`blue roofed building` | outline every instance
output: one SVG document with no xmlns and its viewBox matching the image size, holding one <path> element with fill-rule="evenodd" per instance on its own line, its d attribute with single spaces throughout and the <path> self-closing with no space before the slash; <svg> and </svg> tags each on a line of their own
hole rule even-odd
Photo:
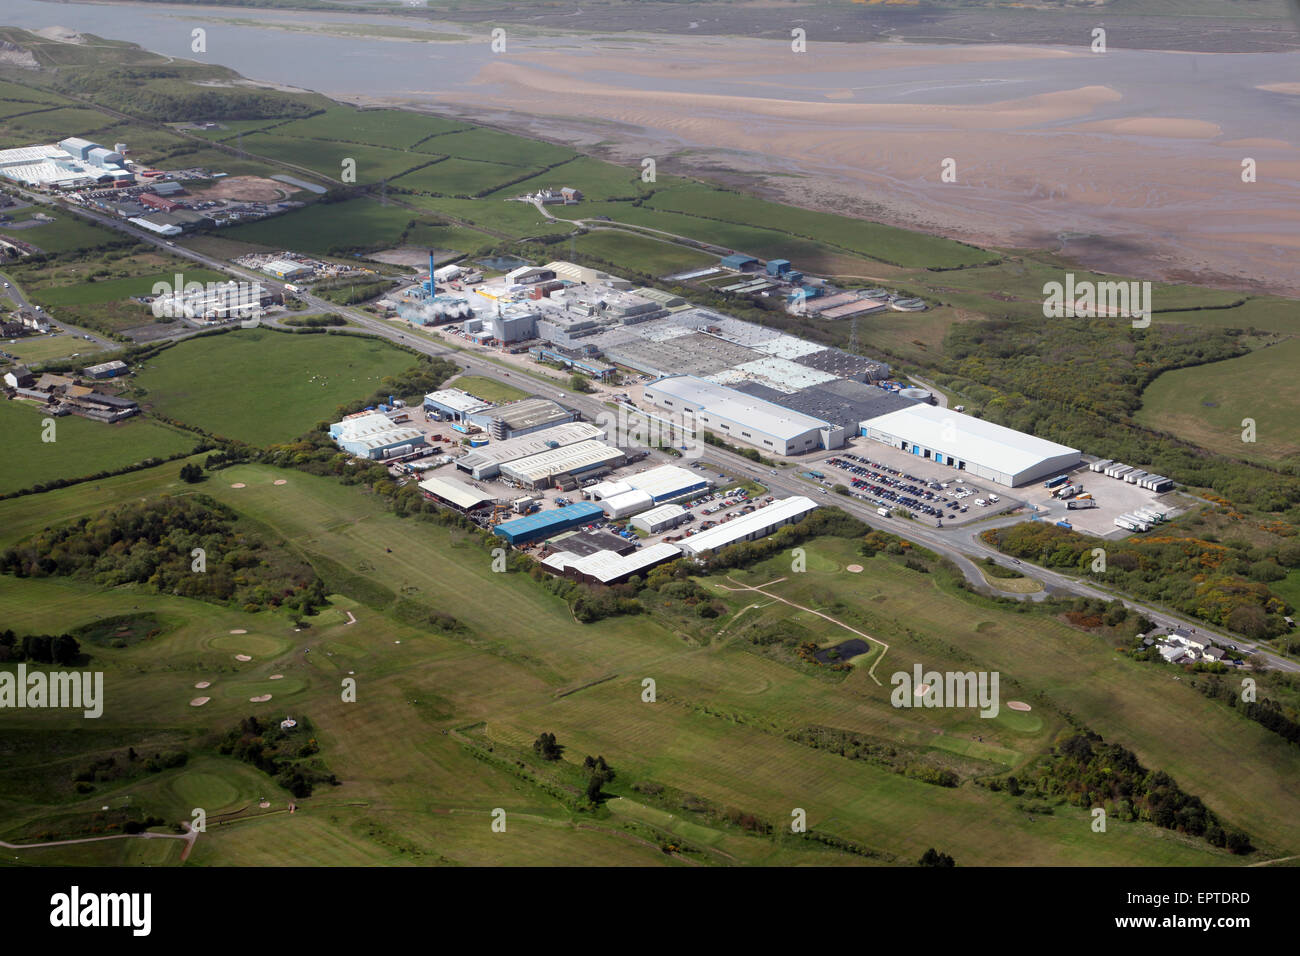
<svg viewBox="0 0 1300 956">
<path fill-rule="evenodd" d="M 739 271 L 749 271 L 755 268 L 758 264 L 758 260 L 754 257 L 742 254 L 731 254 L 721 258 L 720 263 L 723 267 Z"/>
<path fill-rule="evenodd" d="M 551 537 L 562 532 L 604 518 L 604 510 L 594 502 L 576 502 L 568 506 L 540 511 L 534 514 L 501 522 L 494 527 L 493 532 L 511 544 L 525 544 Z"/>
</svg>

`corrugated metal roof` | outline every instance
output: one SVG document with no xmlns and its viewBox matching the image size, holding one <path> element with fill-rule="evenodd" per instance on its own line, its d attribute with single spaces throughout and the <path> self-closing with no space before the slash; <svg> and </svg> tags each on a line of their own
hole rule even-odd
<svg viewBox="0 0 1300 956">
<path fill-rule="evenodd" d="M 977 464 L 1011 475 L 1030 469 L 1044 460 L 1067 455 L 1080 455 L 1078 450 L 948 409 L 919 403 L 863 422 L 862 426 L 883 432 L 970 463 Z"/>
<path fill-rule="evenodd" d="M 681 550 L 673 544 L 661 543 L 637 550 L 625 556 L 621 556 L 611 551 L 603 551 L 569 562 L 567 568 L 605 583 L 636 573 L 681 555 Z"/>
<path fill-rule="evenodd" d="M 712 550 L 716 550 L 741 540 L 762 535 L 764 529 L 774 530 L 778 526 L 799 518 L 817 508 L 817 504 L 805 496 L 793 496 L 779 501 L 685 539 L 681 543 L 681 548 L 688 553 L 697 554 Z"/>
<path fill-rule="evenodd" d="M 433 476 L 419 482 L 419 488 L 460 508 L 469 509 L 482 503 L 494 500 L 494 496 L 482 492 L 454 479 Z"/>
<path fill-rule="evenodd" d="M 561 530 L 575 522 L 579 522 L 603 516 L 603 511 L 598 505 L 588 502 L 577 502 L 568 506 L 541 511 L 535 514 L 505 521 L 495 526 L 494 531 L 500 536 L 516 538 L 529 537 L 545 537 L 547 531 L 554 528 Z"/>
<path fill-rule="evenodd" d="M 623 458 L 623 453 L 618 449 L 599 441 L 586 441 L 552 450 L 502 465 L 503 473 L 531 482 L 546 478 L 552 475 L 562 475 L 580 469 Z"/>
<path fill-rule="evenodd" d="M 756 430 L 788 441 L 811 430 L 829 427 L 829 423 L 748 395 L 743 392 L 692 376 L 678 376 L 661 379 L 645 386 L 645 390 L 667 395 L 675 400 L 732 421 L 752 426 Z"/>
</svg>

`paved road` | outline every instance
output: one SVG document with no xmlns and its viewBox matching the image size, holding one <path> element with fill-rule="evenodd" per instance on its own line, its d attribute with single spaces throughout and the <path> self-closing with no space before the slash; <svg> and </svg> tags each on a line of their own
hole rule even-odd
<svg viewBox="0 0 1300 956">
<path fill-rule="evenodd" d="M 51 327 L 72 335 L 80 342 L 85 342 L 88 347 L 92 344 L 106 350 L 119 348 L 120 344 L 111 341 L 93 332 L 62 322 L 55 318 L 44 315 Z M 27 299 L 10 274 L 0 273 L 0 280 L 9 284 L 7 288 L 0 286 L 0 293 L 4 293 L 17 309 L 45 314 Z M 70 343 L 70 350 L 76 348 L 76 344 Z"/>
<path fill-rule="evenodd" d="M 989 557 L 1002 566 L 1029 573 L 1043 581 L 1049 591 L 1024 597 L 1042 601 L 1050 593 L 1119 600 L 1161 627 L 1184 627 L 1216 640 L 1220 645 L 1233 644 L 1256 655 L 1253 659 L 1281 671 L 1300 672 L 1300 665 L 1248 640 L 1209 627 L 1200 622 L 1061 573 L 1034 565 L 1024 565 L 979 541 L 978 533 L 996 524 L 982 521 L 978 527 L 929 528 L 917 522 L 879 516 L 874 507 L 852 497 L 827 495 L 824 503 L 837 505 L 872 527 L 903 535 L 952 560 L 974 588 L 1008 597 L 1004 592 L 994 592 L 969 556 Z M 524 376 L 514 377 L 501 366 L 472 351 L 453 349 L 441 342 L 403 331 L 403 327 L 350 307 L 340 306 L 310 294 L 299 295 L 313 311 L 339 314 L 377 336 L 433 356 L 454 360 L 470 373 L 517 385 Z M 750 478 L 785 494 L 818 495 L 825 487 L 814 488 L 790 470 L 773 470 L 724 449 L 708 446 L 705 459 L 720 466 L 719 470 Z M 118 220 L 76 207 L 74 212 L 207 267 L 282 291 L 284 285 L 261 274 L 177 245 Z M 592 421 L 610 410 L 602 397 L 572 393 L 557 381 L 554 394 Z M 651 458 L 674 463 L 674 457 L 652 450 Z M 1012 516 L 1002 520 L 1011 523 L 1022 519 Z M 43 197 L 31 196 L 36 201 L 51 203 Z"/>
</svg>

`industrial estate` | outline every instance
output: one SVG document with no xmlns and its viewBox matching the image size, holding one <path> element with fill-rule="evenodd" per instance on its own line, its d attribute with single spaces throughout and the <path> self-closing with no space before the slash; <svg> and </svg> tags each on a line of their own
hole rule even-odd
<svg viewBox="0 0 1300 956">
<path fill-rule="evenodd" d="M 1300 496 L 1292 371 L 1299 324 L 1294 300 L 1223 279 L 1157 281 L 1148 325 L 1113 316 L 1047 318 L 1042 289 L 1079 265 L 1065 236 L 1050 250 L 970 240 L 971 230 L 878 222 L 875 186 L 846 199 L 801 168 L 680 146 L 638 167 L 633 119 L 717 69 L 716 100 L 749 98 L 713 58 L 735 26 L 684 3 L 693 19 L 670 37 L 673 73 L 629 113 L 600 115 L 576 86 L 524 126 L 516 113 L 357 95 L 362 108 L 274 79 L 64 28 L 0 29 L 0 422 L 12 449 L 0 469 L 0 835 L 6 867 L 579 866 L 1263 867 L 1296 859 L 1300 761 Z M 345 10 L 357 23 L 305 25 L 271 4 L 275 43 L 359 43 L 380 64 L 416 48 L 470 64 L 485 15 L 475 0 L 451 10 Z M 862 85 L 815 69 L 766 106 L 794 131 L 837 117 L 842 137 L 876 143 Z M 522 12 L 505 4 L 533 51 L 590 38 L 549 4 Z M 742 5 L 754 49 L 785 50 L 785 6 Z M 875 16 L 902 32 L 909 10 L 806 3 L 852 36 Z M 527 91 L 553 73 L 502 57 L 474 84 Z M 646 4 L 574 13 L 636 45 Z M 362 17 L 451 23 L 436 41 L 370 29 Z M 69 688 L 102 677 L 102 695 L 75 708 L 32 687 Z M 1020 40 L 1000 44 L 978 68 L 1003 76 Z M 1051 170 L 1035 172 L 1035 202 L 1057 202 Z M 986 41 L 925 48 L 938 64 Z M 996 4 L 978 14 L 1000 30 L 1018 25 Z M 1016 9 L 1068 48 L 1064 26 Z M 555 131 L 589 123 L 581 149 Z M 220 25 L 264 38 L 259 20 Z"/>
</svg>

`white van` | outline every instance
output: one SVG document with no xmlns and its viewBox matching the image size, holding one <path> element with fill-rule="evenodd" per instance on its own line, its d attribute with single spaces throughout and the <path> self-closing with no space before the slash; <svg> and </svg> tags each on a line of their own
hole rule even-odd
<svg viewBox="0 0 1300 956">
<path fill-rule="evenodd" d="M 889 517 L 890 513 L 889 509 L 884 507 L 880 507 L 876 509 L 878 515 L 885 517 Z"/>
</svg>

